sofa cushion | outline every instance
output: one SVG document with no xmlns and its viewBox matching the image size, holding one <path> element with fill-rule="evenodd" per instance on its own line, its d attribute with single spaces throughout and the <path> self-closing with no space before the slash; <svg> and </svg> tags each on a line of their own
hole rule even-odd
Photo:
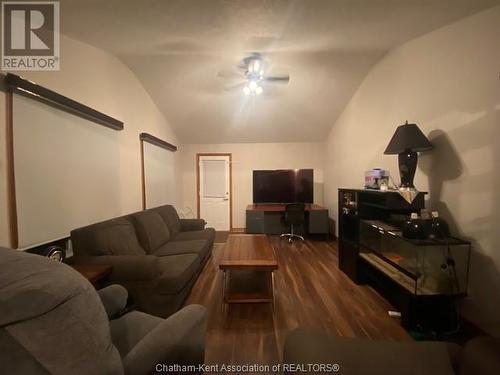
<svg viewBox="0 0 500 375">
<path fill-rule="evenodd" d="M 131 222 L 124 218 L 117 218 L 112 220 L 111 220 L 88 227 L 88 230 L 94 231 L 94 248 L 92 252 L 93 255 L 144 255 L 145 251 L 141 246 L 138 241 L 134 227 Z"/>
<path fill-rule="evenodd" d="M 170 232 L 174 238 L 180 231 L 180 226 L 181 226 L 179 217 L 174 207 L 170 205 L 166 205 L 164 206 L 158 207 L 151 210 L 158 213 L 162 218 L 167 225 Z"/>
<path fill-rule="evenodd" d="M 437 375 L 454 374 L 450 357 L 450 345 L 442 342 L 400 342 L 378 341 L 366 339 L 328 336 L 321 332 L 305 329 L 295 329 L 286 338 L 283 359 L 285 364 L 306 364 L 310 363 L 325 364 L 340 364 L 340 373 L 351 374 L 373 374 L 377 375 L 394 374 L 401 374 L 416 375 L 420 374 Z"/>
<path fill-rule="evenodd" d="M 212 245 L 214 241 L 215 237 L 215 229 L 211 228 L 205 228 L 207 229 L 191 231 L 186 231 L 178 233 L 173 239 L 175 241 L 194 240 L 198 240 L 202 239 L 207 241 Z"/>
<path fill-rule="evenodd" d="M 148 253 L 152 253 L 162 245 L 169 241 L 170 237 L 169 229 L 160 215 L 156 211 L 148 210 L 133 214 L 131 216 L 135 225 L 140 242 L 146 251 Z"/>
<path fill-rule="evenodd" d="M 479 336 L 469 341 L 465 344 L 463 356 L 459 365 L 460 368 L 459 375 L 470 375 L 483 374 L 487 375 L 500 374 L 500 339 L 491 337 Z"/>
<path fill-rule="evenodd" d="M 165 244 L 158 249 L 153 255 L 160 256 L 164 256 L 184 254 L 197 254 L 202 261 L 208 254 L 210 250 L 210 245 L 208 241 L 204 240 L 187 240 L 185 241 L 171 241 Z"/>
<path fill-rule="evenodd" d="M 162 272 L 158 281 L 158 292 L 162 294 L 174 294 L 180 292 L 189 282 L 196 273 L 200 265 L 200 261 L 198 255 L 194 254 L 183 254 L 179 255 L 175 255 L 159 257 L 159 261 Z"/>
</svg>

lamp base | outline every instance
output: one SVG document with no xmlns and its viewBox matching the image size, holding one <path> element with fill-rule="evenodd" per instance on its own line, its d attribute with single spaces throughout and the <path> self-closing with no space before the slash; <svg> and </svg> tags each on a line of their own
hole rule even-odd
<svg viewBox="0 0 500 375">
<path fill-rule="evenodd" d="M 397 190 L 401 192 L 413 192 L 418 190 L 414 187 L 408 187 L 400 186 L 396 188 L 398 189 Z"/>
<path fill-rule="evenodd" d="M 418 195 L 420 193 L 414 188 L 404 187 L 400 187 L 398 190 L 398 192 L 403 199 L 407 201 L 410 205 Z"/>
<path fill-rule="evenodd" d="M 408 189 L 414 189 L 413 181 L 415 175 L 418 158 L 417 152 L 411 151 L 406 151 L 398 155 L 399 169 L 401 181 L 400 190 L 401 188 Z"/>
</svg>

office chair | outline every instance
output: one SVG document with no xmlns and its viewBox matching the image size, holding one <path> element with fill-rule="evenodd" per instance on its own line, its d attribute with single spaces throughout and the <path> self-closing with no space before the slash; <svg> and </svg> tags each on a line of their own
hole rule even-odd
<svg viewBox="0 0 500 375">
<path fill-rule="evenodd" d="M 285 206 L 284 224 L 290 227 L 290 233 L 285 233 L 281 234 L 280 238 L 288 238 L 288 242 L 292 242 L 294 238 L 299 239 L 303 241 L 304 237 L 294 233 L 294 226 L 300 226 L 304 224 L 305 220 L 305 205 L 302 203 L 292 203 Z"/>
</svg>

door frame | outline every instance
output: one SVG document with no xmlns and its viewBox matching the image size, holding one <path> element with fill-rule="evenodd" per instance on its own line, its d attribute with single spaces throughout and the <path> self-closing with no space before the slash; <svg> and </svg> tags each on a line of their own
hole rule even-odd
<svg viewBox="0 0 500 375">
<path fill-rule="evenodd" d="M 232 153 L 196 153 L 196 190 L 197 212 L 197 218 L 200 218 L 200 167 L 199 165 L 200 161 L 200 157 L 211 156 L 229 156 L 229 216 L 230 214 L 229 221 L 230 231 L 234 230 L 233 229 L 233 214 L 232 210 L 233 206 L 233 200 L 232 177 Z"/>
</svg>

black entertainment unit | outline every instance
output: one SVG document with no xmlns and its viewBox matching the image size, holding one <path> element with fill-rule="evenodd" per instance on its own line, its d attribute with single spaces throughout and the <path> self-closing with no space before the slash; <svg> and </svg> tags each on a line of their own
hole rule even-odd
<svg viewBox="0 0 500 375">
<path fill-rule="evenodd" d="M 419 211 L 425 207 L 425 193 L 419 193 L 410 204 L 396 191 L 382 191 L 362 189 L 339 189 L 339 268 L 358 284 L 369 284 L 382 294 L 401 314 L 402 326 L 412 331 L 445 333 L 456 330 L 459 324 L 459 316 L 457 308 L 457 300 L 467 295 L 468 276 L 471 248 L 471 242 L 454 237 L 421 239 L 410 239 L 403 236 L 400 223 L 401 219 Z"/>
</svg>

